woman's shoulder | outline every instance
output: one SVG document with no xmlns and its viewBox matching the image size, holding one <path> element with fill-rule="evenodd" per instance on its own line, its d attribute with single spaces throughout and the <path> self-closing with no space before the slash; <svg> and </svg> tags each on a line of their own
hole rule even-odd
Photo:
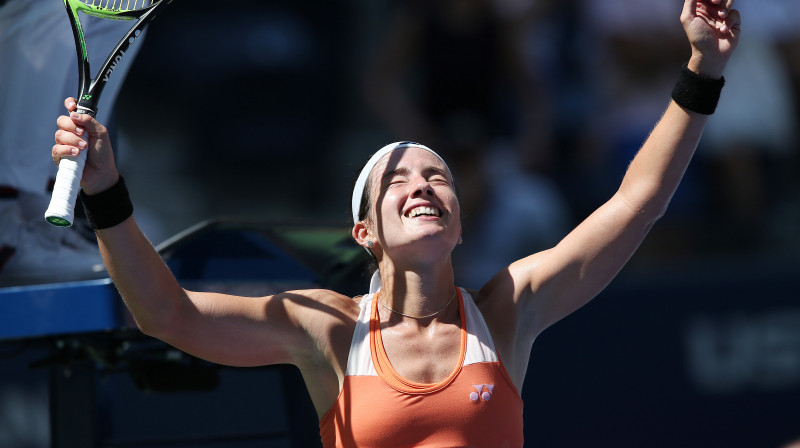
<svg viewBox="0 0 800 448">
<path fill-rule="evenodd" d="M 508 313 L 513 311 L 516 288 L 513 281 L 508 273 L 500 273 L 496 275 L 478 290 L 467 290 L 482 313 L 488 321 L 498 316 L 503 320 L 507 319 Z"/>
<path fill-rule="evenodd" d="M 328 289 L 308 289 L 282 292 L 273 296 L 281 300 L 293 302 L 318 317 L 319 312 L 330 315 L 337 318 L 347 316 L 353 316 L 357 317 L 358 313 L 361 296 L 353 297 Z"/>
</svg>

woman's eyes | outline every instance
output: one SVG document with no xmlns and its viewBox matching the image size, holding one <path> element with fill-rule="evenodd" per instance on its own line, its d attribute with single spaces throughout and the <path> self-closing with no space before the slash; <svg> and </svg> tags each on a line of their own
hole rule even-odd
<svg viewBox="0 0 800 448">
<path fill-rule="evenodd" d="M 439 175 L 434 175 L 427 179 L 427 182 L 437 185 L 449 185 L 449 181 L 446 177 Z M 409 182 L 409 179 L 405 177 L 397 177 L 395 178 L 391 178 L 386 184 L 386 188 L 392 187 L 405 184 Z"/>
</svg>

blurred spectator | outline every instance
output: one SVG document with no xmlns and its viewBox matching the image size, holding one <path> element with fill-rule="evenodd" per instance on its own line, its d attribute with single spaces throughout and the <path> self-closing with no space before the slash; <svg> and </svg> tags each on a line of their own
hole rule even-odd
<svg viewBox="0 0 800 448">
<path fill-rule="evenodd" d="M 799 79 L 797 69 L 800 63 L 790 58 L 782 59 L 779 49 L 796 49 L 800 32 L 794 24 L 800 17 L 800 3 L 777 0 L 736 5 L 748 19 L 742 30 L 749 36 L 733 57 L 726 73 L 726 91 L 742 92 L 736 95 L 723 94 L 715 115 L 709 122 L 697 153 L 698 163 L 689 168 L 684 182 L 671 203 L 669 212 L 659 224 L 659 232 L 649 240 L 641 254 L 662 256 L 700 249 L 741 252 L 760 248 L 778 201 L 778 194 L 791 189 L 788 181 L 794 177 L 786 168 L 795 149 L 795 127 L 798 123 L 791 79 Z M 680 13 L 680 3 L 639 0 L 584 0 L 578 8 L 591 35 L 592 46 L 580 50 L 590 62 L 594 93 L 589 97 L 595 106 L 577 159 L 579 179 L 592 185 L 597 197 L 587 197 L 592 203 L 605 198 L 617 180 L 608 172 L 617 172 L 620 177 L 651 129 L 650 125 L 664 110 L 663 98 L 670 93 L 677 75 L 676 67 L 688 60 L 681 28 L 668 19 Z M 697 227 L 698 217 L 709 228 L 695 241 L 687 241 L 685 226 Z"/>
<path fill-rule="evenodd" d="M 435 149 L 451 162 L 451 169 L 456 173 L 466 234 L 474 236 L 455 252 L 463 283 L 481 284 L 506 264 L 499 261 L 522 256 L 556 242 L 566 227 L 566 210 L 560 195 L 547 176 L 552 158 L 552 112 L 544 89 L 525 66 L 522 33 L 529 24 L 532 4 L 525 2 L 480 0 L 402 0 L 393 5 L 393 18 L 368 70 L 366 84 L 366 95 L 369 106 L 396 139 L 419 141 Z M 508 228 L 509 223 L 517 223 L 516 228 Z"/>
<path fill-rule="evenodd" d="M 796 209 L 796 205 L 781 204 L 787 199 L 791 200 L 796 186 L 796 172 L 791 169 L 798 150 L 797 138 L 798 114 L 796 85 L 792 81 L 800 78 L 797 56 L 781 51 L 798 45 L 800 34 L 797 23 L 800 18 L 800 3 L 781 0 L 763 0 L 758 2 L 744 2 L 737 6 L 748 19 L 742 28 L 747 35 L 731 60 L 726 75 L 726 88 L 737 91 L 737 95 L 722 95 L 716 115 L 706 128 L 699 155 L 707 159 L 711 170 L 711 199 L 715 218 L 713 235 L 717 237 L 719 245 L 757 249 L 767 242 L 764 238 L 796 233 L 798 220 L 785 215 L 781 208 Z M 773 241 L 782 245 L 784 241 Z"/>
<path fill-rule="evenodd" d="M 589 211 L 613 194 L 628 165 L 667 106 L 664 98 L 668 98 L 675 83 L 681 65 L 689 60 L 683 28 L 672 19 L 680 15 L 682 6 L 681 2 L 671 2 L 639 0 L 577 0 L 572 8 L 579 22 L 574 28 L 586 33 L 574 50 L 585 65 L 589 91 L 585 98 L 590 113 L 576 145 L 571 177 L 575 185 L 570 190 L 580 210 Z M 637 256 L 648 256 L 652 247 L 680 249 L 686 243 L 682 238 L 681 219 L 696 209 L 694 166 L 691 166 L 670 206 L 670 211 L 659 223 L 659 231 L 650 237 Z"/>
</svg>

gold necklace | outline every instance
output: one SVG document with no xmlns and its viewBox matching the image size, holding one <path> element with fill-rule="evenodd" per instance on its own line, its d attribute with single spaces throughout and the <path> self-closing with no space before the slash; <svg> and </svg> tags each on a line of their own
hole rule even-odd
<svg viewBox="0 0 800 448">
<path fill-rule="evenodd" d="M 390 311 L 397 314 L 407 317 L 415 319 L 423 319 L 427 318 L 432 317 L 438 314 L 448 307 L 452 302 L 456 296 L 456 290 L 454 289 L 453 295 L 449 301 L 441 308 L 437 311 L 433 313 L 421 316 L 415 316 L 403 313 L 399 311 L 393 309 L 389 307 L 380 300 L 377 301 L 381 306 Z"/>
</svg>

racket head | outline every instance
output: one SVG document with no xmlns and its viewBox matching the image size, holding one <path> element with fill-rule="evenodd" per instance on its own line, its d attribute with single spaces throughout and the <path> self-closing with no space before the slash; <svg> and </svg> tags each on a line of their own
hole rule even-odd
<svg viewBox="0 0 800 448">
<path fill-rule="evenodd" d="M 95 116 L 97 112 L 97 104 L 101 93 L 116 65 L 134 41 L 154 17 L 157 10 L 172 0 L 64 0 L 74 38 L 77 55 L 79 80 L 78 93 L 78 102 L 79 110 Z M 89 53 L 79 13 L 104 19 L 130 21 L 137 20 L 136 24 L 125 33 L 97 72 L 96 76 L 92 77 Z"/>
<path fill-rule="evenodd" d="M 138 19 L 148 10 L 157 6 L 163 0 L 64 0 L 71 10 L 76 11 L 81 11 L 89 15 L 107 19 L 122 20 L 134 20 Z"/>
</svg>

